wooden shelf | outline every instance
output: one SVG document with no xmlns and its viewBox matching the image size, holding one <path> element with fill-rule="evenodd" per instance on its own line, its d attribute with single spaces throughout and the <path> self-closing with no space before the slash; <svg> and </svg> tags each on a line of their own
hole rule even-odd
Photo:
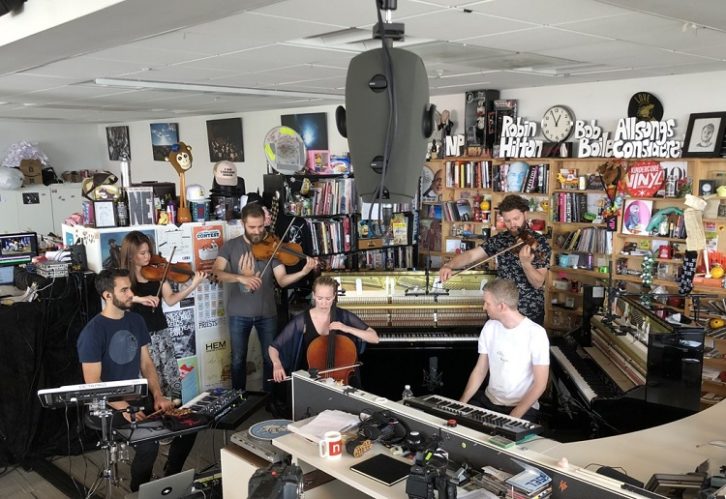
<svg viewBox="0 0 726 499">
<path fill-rule="evenodd" d="M 704 365 L 715 369 L 719 369 L 722 371 L 726 371 L 726 358 L 723 357 L 719 358 L 714 358 L 704 357 Z"/>
<path fill-rule="evenodd" d="M 608 274 L 590 270 L 576 268 L 555 266 L 551 266 L 550 270 L 554 272 L 558 272 L 579 273 L 579 274 L 602 279 L 608 279 Z"/>
<path fill-rule="evenodd" d="M 653 240 L 666 241 L 681 243 L 685 243 L 687 240 L 680 238 L 670 238 L 662 236 L 640 235 L 630 234 L 626 234 L 618 233 L 618 235 L 628 239 L 632 238 Z"/>
<path fill-rule="evenodd" d="M 558 188 L 551 191 L 553 193 L 562 193 L 560 192 L 569 193 L 582 193 L 601 194 L 607 197 L 607 193 L 601 189 L 587 189 L 583 190 L 575 189 L 568 189 Z"/>
<path fill-rule="evenodd" d="M 605 228 L 606 224 L 602 223 L 582 222 L 567 222 L 549 221 L 553 224 L 557 224 L 561 226 L 571 226 L 580 228 L 585 227 L 585 228 L 590 227 Z"/>
<path fill-rule="evenodd" d="M 721 382 L 717 381 L 707 380 L 702 380 L 702 388 L 704 392 L 714 393 L 719 395 L 726 396 L 726 383 Z"/>
</svg>

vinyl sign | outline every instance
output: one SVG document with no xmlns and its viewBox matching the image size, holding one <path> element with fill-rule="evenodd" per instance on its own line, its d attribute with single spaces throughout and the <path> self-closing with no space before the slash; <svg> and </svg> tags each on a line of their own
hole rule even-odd
<svg viewBox="0 0 726 499">
<path fill-rule="evenodd" d="M 662 188 L 665 178 L 664 172 L 659 162 L 653 161 L 643 161 L 633 163 L 628 167 L 626 181 L 626 192 L 633 197 L 654 197 L 657 192 Z"/>
</svg>

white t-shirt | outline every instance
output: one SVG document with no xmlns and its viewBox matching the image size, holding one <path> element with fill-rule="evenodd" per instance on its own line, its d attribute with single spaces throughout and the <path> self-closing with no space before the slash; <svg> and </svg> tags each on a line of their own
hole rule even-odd
<svg viewBox="0 0 726 499">
<path fill-rule="evenodd" d="M 525 317 L 519 325 L 511 329 L 505 328 L 502 323 L 497 320 L 488 320 L 482 329 L 478 342 L 478 353 L 488 355 L 490 377 L 485 393 L 492 403 L 507 406 L 513 406 L 517 405 L 534 382 L 532 365 L 549 365 L 549 342 L 545 329 Z M 540 405 L 536 402 L 532 407 L 537 409 Z"/>
</svg>

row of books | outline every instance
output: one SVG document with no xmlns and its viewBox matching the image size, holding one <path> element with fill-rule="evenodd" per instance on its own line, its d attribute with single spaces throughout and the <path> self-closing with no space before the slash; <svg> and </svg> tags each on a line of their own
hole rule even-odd
<svg viewBox="0 0 726 499">
<path fill-rule="evenodd" d="M 549 188 L 549 164 L 529 164 L 522 162 L 517 162 L 513 163 L 504 163 L 500 165 L 494 165 L 492 168 L 492 188 L 497 192 L 547 193 Z"/>
<path fill-rule="evenodd" d="M 354 179 L 350 178 L 343 178 L 339 179 L 324 179 L 314 182 L 311 188 L 312 215 L 351 214 L 357 212 L 357 198 Z"/>
<path fill-rule="evenodd" d="M 552 216 L 553 222 L 572 223 L 587 222 L 584 215 L 587 213 L 598 215 L 601 210 L 601 202 L 605 195 L 597 193 L 567 192 L 557 192 L 553 194 Z"/>
<path fill-rule="evenodd" d="M 325 254 L 346 252 L 352 250 L 351 223 L 350 217 L 344 217 L 340 219 L 320 220 L 306 220 L 311 240 L 311 244 L 313 256 Z"/>
<path fill-rule="evenodd" d="M 414 253 L 412 246 L 398 246 L 400 247 L 384 248 L 377 250 L 366 251 L 359 256 L 359 264 L 360 268 L 380 269 L 392 270 L 397 269 L 407 269 L 415 267 Z"/>
<path fill-rule="evenodd" d="M 605 254 L 612 254 L 613 250 L 613 232 L 608 231 L 604 228 L 594 227 L 587 227 L 559 235 L 556 243 L 558 248 L 564 251 Z"/>
<path fill-rule="evenodd" d="M 444 165 L 445 170 L 446 188 L 465 188 L 488 189 L 492 188 L 492 165 L 490 161 L 447 161 Z"/>
</svg>

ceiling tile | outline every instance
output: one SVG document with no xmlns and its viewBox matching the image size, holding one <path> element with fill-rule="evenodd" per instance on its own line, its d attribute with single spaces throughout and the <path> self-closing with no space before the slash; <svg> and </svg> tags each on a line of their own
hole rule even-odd
<svg viewBox="0 0 726 499">
<path fill-rule="evenodd" d="M 472 11 L 490 15 L 530 22 L 542 25 L 555 25 L 573 21 L 607 17 L 624 13 L 621 8 L 611 6 L 591 0 L 560 0 L 554 1 L 531 0 L 508 0 L 484 2 L 466 7 Z"/>
</svg>

